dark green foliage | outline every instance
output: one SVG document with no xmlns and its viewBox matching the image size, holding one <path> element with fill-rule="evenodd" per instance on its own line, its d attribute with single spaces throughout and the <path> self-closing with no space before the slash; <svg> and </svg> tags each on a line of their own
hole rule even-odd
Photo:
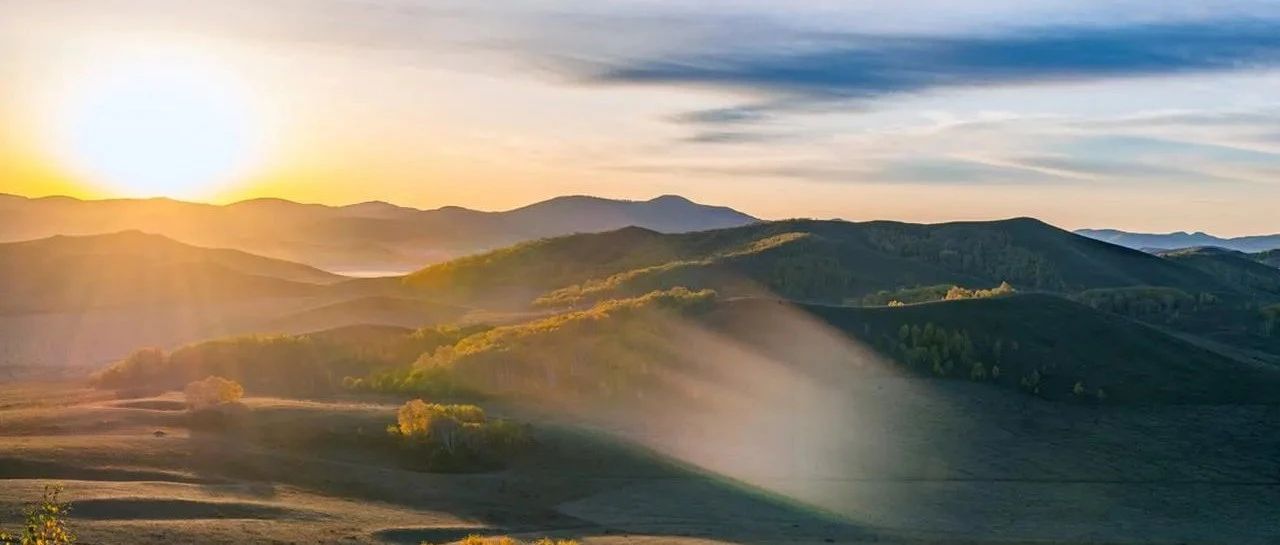
<svg viewBox="0 0 1280 545">
<path fill-rule="evenodd" d="M 1280 336 L 1280 304 L 1264 307 L 1259 311 L 1262 322 L 1260 328 L 1261 332 L 1264 336 L 1271 337 Z"/>
<path fill-rule="evenodd" d="M 1275 267 L 1280 268 L 1280 249 L 1274 249 L 1253 254 L 1249 254 L 1249 257 L 1259 262 Z"/>
<path fill-rule="evenodd" d="M 807 306 L 803 307 L 841 331 L 862 339 L 918 374 L 955 378 L 975 378 L 973 363 L 981 363 L 988 371 L 986 380 L 1054 399 L 1104 400 L 1123 403 L 1172 402 L 1280 402 L 1280 370 L 1260 367 L 1214 352 L 1124 317 L 1102 313 L 1061 298 L 1047 295 L 1017 295 L 1012 297 L 965 300 L 891 308 Z M 1075 396 L 1074 387 L 1078 381 L 1091 395 Z M 727 303 L 741 307 L 759 304 L 749 301 Z M 746 307 L 734 312 L 749 312 Z"/>
<path fill-rule="evenodd" d="M 1209 293 L 1193 295 L 1174 288 L 1143 286 L 1087 290 L 1071 297 L 1076 301 L 1101 311 L 1123 315 L 1149 322 L 1166 323 L 1176 322 L 1182 316 L 1218 307 L 1222 304 L 1218 297 Z"/>
<path fill-rule="evenodd" d="M 176 388 L 211 375 L 225 377 L 240 383 L 249 391 L 258 394 L 306 396 L 331 392 L 341 386 L 345 377 L 367 375 L 379 369 L 404 366 L 415 360 L 420 354 L 451 343 L 487 327 L 481 326 L 462 328 L 443 326 L 413 331 L 391 327 L 358 326 L 302 335 L 250 336 L 208 341 L 179 348 L 166 356 L 155 349 L 143 349 L 95 375 L 95 385 L 102 388 L 134 388 L 142 386 Z"/>
<path fill-rule="evenodd" d="M 1280 269 L 1257 261 L 1253 256 L 1239 252 L 1217 248 L 1191 248 L 1159 253 L 1161 257 L 1207 273 L 1224 284 L 1235 287 L 1247 293 L 1274 297 L 1280 295 Z"/>
</svg>

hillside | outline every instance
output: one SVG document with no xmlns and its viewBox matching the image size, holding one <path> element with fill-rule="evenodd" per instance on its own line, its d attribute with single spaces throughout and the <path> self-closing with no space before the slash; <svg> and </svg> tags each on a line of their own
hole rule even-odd
<svg viewBox="0 0 1280 545">
<path fill-rule="evenodd" d="M 1272 250 L 1251 254 L 1250 257 L 1260 262 L 1267 264 L 1271 266 L 1280 268 L 1280 249 Z"/>
<path fill-rule="evenodd" d="M 428 324 L 455 322 L 470 310 L 464 307 L 420 300 L 381 296 L 369 296 L 350 299 L 306 309 L 276 318 L 254 328 L 266 332 L 283 332 L 296 333 L 323 330 L 340 323 L 355 324 L 375 324 L 408 327 L 418 327 Z"/>
<path fill-rule="evenodd" d="M 77 237 L 60 236 L 27 242 L 0 244 L 0 305 L 6 312 L 74 310 L 142 304 L 216 302 L 311 295 L 324 291 L 324 285 L 339 282 L 342 277 L 302 265 L 252 255 L 234 250 L 200 248 L 183 244 L 161 236 L 131 231 L 112 234 Z"/>
<path fill-rule="evenodd" d="M 455 320 L 465 309 L 405 297 L 405 289 L 394 279 L 348 279 L 307 266 L 230 250 L 202 248 L 180 243 L 166 237 L 131 231 L 105 235 L 59 236 L 34 241 L 0 244 L 0 369 L 50 369 L 96 365 L 116 359 L 141 346 L 170 347 L 199 340 L 252 332 L 304 332 L 358 324 L 397 325 L 415 327 Z"/>
<path fill-rule="evenodd" d="M 1058 297 L 1033 294 L 999 298 L 963 300 L 888 308 L 863 308 L 808 306 L 804 309 L 838 329 L 863 340 L 919 372 L 938 374 L 937 360 L 945 376 L 981 376 L 1004 387 L 1022 389 L 1051 399 L 1099 399 L 1108 402 L 1204 402 L 1279 401 L 1280 369 L 1246 363 L 1193 344 L 1146 325 L 1116 315 L 1099 312 Z M 935 341 L 929 341 L 927 331 L 933 325 Z M 962 365 L 965 351 L 974 365 Z"/>
<path fill-rule="evenodd" d="M 1261 262 L 1253 256 L 1241 252 L 1213 247 L 1201 247 L 1160 252 L 1158 255 L 1166 259 L 1189 266 L 1208 273 L 1224 283 L 1271 298 L 1280 297 L 1280 269 Z"/>
<path fill-rule="evenodd" d="M 633 225 L 666 232 L 720 228 L 754 223 L 754 218 L 727 208 L 696 204 L 681 197 L 665 196 L 646 201 L 629 201 L 584 197 L 561 197 L 504 212 L 484 212 L 455 207 L 421 210 L 376 201 L 338 207 L 299 203 L 278 199 L 258 199 L 221 206 L 160 199 L 123 199 L 88 201 L 65 197 L 29 198 L 0 194 L 0 212 L 6 219 L 0 226 L 0 240 L 19 241 L 59 235 L 80 235 L 142 230 L 200 246 L 230 248 L 333 270 L 365 274 L 391 274 L 475 252 L 542 237 L 611 230 Z"/>
<path fill-rule="evenodd" d="M 428 267 L 404 278 L 407 285 L 431 296 L 469 297 L 523 303 L 534 297 L 551 306 L 571 305 L 677 286 L 715 289 L 725 295 L 774 294 L 797 300 L 833 303 L 857 300 L 876 291 L 951 283 L 972 287 L 992 287 L 1005 280 L 1022 290 L 1073 292 L 1093 288 L 1150 285 L 1173 287 L 1193 293 L 1234 291 L 1208 274 L 1145 253 L 1081 237 L 1032 219 L 926 225 L 887 222 L 854 223 L 838 221 L 789 220 L 695 233 L 665 234 L 636 228 L 598 234 L 571 236 L 532 242 Z"/>
<path fill-rule="evenodd" d="M 1167 250 L 1198 247 L 1217 247 L 1249 253 L 1265 251 L 1280 248 L 1280 234 L 1224 238 L 1211 235 L 1201 232 L 1190 233 L 1180 232 L 1160 234 L 1150 233 L 1136 233 L 1110 229 L 1081 229 L 1074 232 L 1080 235 L 1135 249 L 1144 249 Z"/>
<path fill-rule="evenodd" d="M 1241 361 L 1120 316 L 1100 312 L 1058 297 L 1038 294 L 874 308 L 801 305 L 760 298 L 716 300 L 712 293 L 678 289 L 602 303 L 592 308 L 501 327 L 471 329 L 429 328 L 408 336 L 393 331 L 379 342 L 321 343 L 309 336 L 235 339 L 205 343 L 171 353 L 165 365 L 147 365 L 145 351 L 113 367 L 102 378 L 103 385 L 157 384 L 172 386 L 206 373 L 221 373 L 274 393 L 286 373 L 297 383 L 336 388 L 336 379 L 348 373 L 347 384 L 386 391 L 415 392 L 436 396 L 470 390 L 553 406 L 582 403 L 643 404 L 677 400 L 697 404 L 722 387 L 769 376 L 808 377 L 832 388 L 852 387 L 861 377 L 907 375 L 975 382 L 1047 398 L 1092 403 L 1280 402 L 1280 368 Z M 324 358 L 310 351 L 324 345 Z"/>
</svg>

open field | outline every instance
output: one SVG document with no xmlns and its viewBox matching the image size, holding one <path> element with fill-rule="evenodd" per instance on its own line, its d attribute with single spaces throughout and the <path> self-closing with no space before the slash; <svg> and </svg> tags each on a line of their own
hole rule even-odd
<svg viewBox="0 0 1280 545">
<path fill-rule="evenodd" d="M 539 445 L 505 471 L 476 474 L 430 474 L 405 469 L 395 452 L 381 445 L 382 428 L 394 419 L 395 400 L 364 399 L 310 401 L 252 398 L 246 426 L 229 432 L 191 431 L 176 395 L 127 400 L 68 384 L 5 384 L 0 393 L 0 521 L 12 528 L 16 509 L 47 481 L 63 481 L 83 543 L 386 543 L 451 542 L 471 533 L 572 537 L 589 544 L 686 543 L 1036 542 L 1069 543 L 1276 543 L 1280 532 L 1280 408 L 1267 406 L 1090 407 L 1062 405 L 972 385 L 915 379 L 871 380 L 849 392 L 856 402 L 828 408 L 841 414 L 811 422 L 799 421 L 769 433 L 732 436 L 688 426 L 665 429 L 555 419 L 501 405 L 485 408 L 535 423 Z M 709 475 L 693 463 L 744 479 L 738 482 Z M 623 437 L 674 458 L 611 440 L 610 435 Z"/>
</svg>

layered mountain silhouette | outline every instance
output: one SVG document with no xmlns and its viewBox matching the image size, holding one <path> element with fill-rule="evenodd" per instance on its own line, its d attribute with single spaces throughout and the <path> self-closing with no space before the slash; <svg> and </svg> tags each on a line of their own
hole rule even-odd
<svg viewBox="0 0 1280 545">
<path fill-rule="evenodd" d="M 1129 232 L 1112 229 L 1081 229 L 1074 232 L 1080 235 L 1135 249 L 1167 250 L 1174 249 L 1204 247 L 1217 247 L 1249 253 L 1262 252 L 1280 248 L 1280 234 L 1250 236 L 1231 238 L 1223 238 L 1200 232 L 1178 232 L 1162 234 Z"/>
<path fill-rule="evenodd" d="M 256 199 L 223 206 L 159 199 L 82 200 L 65 197 L 31 198 L 0 194 L 0 241 L 32 240 L 57 235 L 92 235 L 137 229 L 203 247 L 232 248 L 267 257 L 288 260 L 338 272 L 390 273 L 407 271 L 458 256 L 538 238 L 639 226 L 661 232 L 679 232 L 738 226 L 756 222 L 755 218 L 728 208 L 697 204 L 679 196 L 664 196 L 646 201 L 628 201 L 579 196 L 560 197 L 509 211 L 485 212 L 456 207 L 422 210 L 375 202 L 336 207 L 274 199 Z"/>
</svg>

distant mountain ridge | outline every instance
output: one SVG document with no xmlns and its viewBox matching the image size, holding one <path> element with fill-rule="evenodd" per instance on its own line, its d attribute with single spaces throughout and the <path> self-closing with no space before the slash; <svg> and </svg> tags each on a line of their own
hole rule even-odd
<svg viewBox="0 0 1280 545">
<path fill-rule="evenodd" d="M 135 230 L 162 235 L 184 243 L 207 247 L 232 248 L 263 256 L 297 262 L 332 271 L 405 272 L 451 258 L 533 239 L 578 233 L 599 232 L 634 226 L 661 232 L 681 232 L 740 226 L 757 222 L 756 218 L 726 207 L 703 205 L 669 194 L 644 201 L 617 200 L 585 196 L 563 196 L 507 211 L 488 212 L 448 206 L 427 211 L 376 201 L 340 206 L 299 203 L 282 199 L 266 198 L 216 205 L 161 199 L 82 200 L 69 197 L 28 198 L 0 193 L 0 241 L 32 240 L 58 235 L 93 235 Z"/>
<path fill-rule="evenodd" d="M 1209 292 L 1236 293 L 1243 291 L 1206 272 L 1143 252 L 1079 236 L 1031 218 L 926 225 L 884 221 L 865 222 L 786 220 L 711 231 L 667 234 L 637 228 L 540 240 L 430 266 L 405 277 L 405 284 L 431 297 L 534 299 L 542 306 L 578 305 L 603 299 L 630 296 L 677 286 L 714 289 L 726 296 L 773 294 L 800 301 L 834 304 L 858 300 L 877 291 L 946 284 L 989 288 L 1006 281 L 1021 289 L 1069 293 L 1090 289 L 1138 286 L 1165 286 L 1193 293 Z"/>
<path fill-rule="evenodd" d="M 1280 234 L 1247 236 L 1231 238 L 1222 238 L 1202 232 L 1179 232 L 1159 234 L 1155 233 L 1137 233 L 1111 229 L 1080 229 L 1073 232 L 1080 235 L 1135 249 L 1169 250 L 1199 247 L 1216 247 L 1248 253 L 1257 253 L 1280 248 Z"/>
</svg>

